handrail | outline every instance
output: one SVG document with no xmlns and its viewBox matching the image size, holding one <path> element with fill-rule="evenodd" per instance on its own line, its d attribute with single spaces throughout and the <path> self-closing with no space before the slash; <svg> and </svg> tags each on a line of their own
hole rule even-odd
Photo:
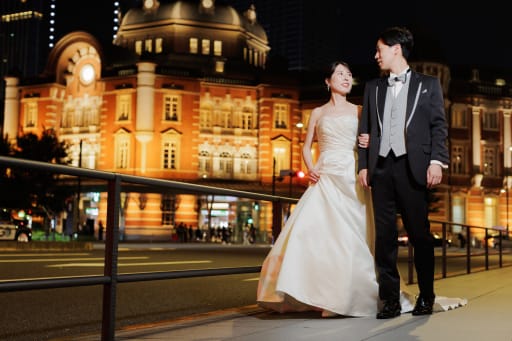
<svg viewBox="0 0 512 341">
<path fill-rule="evenodd" d="M 488 231 L 496 231 L 499 236 L 500 240 L 498 252 L 499 260 L 499 267 L 503 267 L 503 252 L 501 240 L 503 239 L 503 230 L 499 228 L 478 226 L 476 225 L 465 224 L 457 222 L 436 220 L 434 219 L 430 219 L 430 223 L 437 223 L 442 225 L 442 278 L 447 278 L 447 226 L 452 226 L 454 225 L 459 226 L 465 231 L 466 239 L 465 252 L 466 250 L 466 273 L 471 274 L 471 245 L 472 229 L 477 229 L 484 230 L 484 246 L 485 270 L 489 270 L 489 251 L 488 240 L 490 236 Z M 409 250 L 409 258 L 412 259 L 413 255 L 410 247 Z M 409 276 L 409 281 L 411 280 L 411 276 Z"/>
<path fill-rule="evenodd" d="M 200 193 L 226 195 L 268 201 L 272 202 L 273 235 L 275 239 L 280 232 L 282 221 L 282 203 L 296 203 L 298 199 L 257 193 L 158 179 L 88 169 L 8 157 L 0 156 L 0 166 L 21 167 L 48 172 L 99 179 L 107 181 L 107 213 L 104 270 L 104 276 L 88 276 L 38 280 L 17 280 L 0 282 L 0 292 L 72 287 L 79 286 L 103 285 L 103 310 L 101 340 L 114 340 L 117 284 L 131 282 L 198 277 L 253 273 L 261 272 L 261 266 L 176 271 L 135 274 L 117 274 L 119 229 L 120 195 L 123 183 L 130 183 L 139 185 L 180 190 L 191 193 Z M 485 229 L 486 238 L 489 230 L 497 230 L 501 239 L 502 235 L 502 230 L 452 222 L 431 220 L 431 223 L 437 223 L 442 225 L 443 246 L 442 244 L 443 278 L 447 277 L 446 266 L 447 253 L 446 248 L 447 225 L 461 225 L 466 231 L 467 240 L 466 251 L 467 273 L 471 273 L 471 248 L 470 243 L 471 229 Z M 409 283 L 412 283 L 413 259 L 412 249 L 409 245 Z M 486 243 L 485 251 L 486 261 L 486 271 L 489 267 L 488 260 L 489 250 Z M 499 266 L 502 267 L 502 248 L 500 242 L 499 255 Z"/>
<path fill-rule="evenodd" d="M 144 280 L 166 279 L 231 274 L 252 273 L 259 272 L 261 267 L 198 270 L 179 272 L 155 273 L 133 275 L 117 275 L 119 228 L 120 196 L 123 182 L 144 186 L 179 190 L 189 193 L 199 193 L 225 195 L 272 202 L 273 221 L 272 232 L 275 239 L 280 232 L 282 219 L 282 203 L 297 203 L 297 199 L 216 187 L 166 180 L 102 171 L 16 158 L 0 156 L 0 165 L 41 171 L 103 180 L 107 180 L 107 209 L 104 272 L 104 276 L 86 276 L 79 278 L 72 278 L 49 280 L 25 281 L 12 281 L 0 283 L 0 291 L 30 290 L 50 288 L 59 288 L 103 284 L 103 295 L 102 340 L 114 340 L 115 326 L 117 283 Z"/>
</svg>

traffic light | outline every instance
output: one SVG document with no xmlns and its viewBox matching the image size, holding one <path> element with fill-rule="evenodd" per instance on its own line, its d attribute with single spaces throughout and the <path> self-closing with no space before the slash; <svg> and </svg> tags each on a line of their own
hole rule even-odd
<svg viewBox="0 0 512 341">
<path fill-rule="evenodd" d="M 293 175 L 294 176 L 298 178 L 303 178 L 305 177 L 305 173 L 301 170 L 297 170 L 299 171 L 295 171 Z"/>
</svg>

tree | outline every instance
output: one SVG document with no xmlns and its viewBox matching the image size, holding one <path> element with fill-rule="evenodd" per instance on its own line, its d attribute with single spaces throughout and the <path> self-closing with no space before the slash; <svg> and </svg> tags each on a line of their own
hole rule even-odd
<svg viewBox="0 0 512 341">
<path fill-rule="evenodd" d="M 0 196 L 0 205 L 8 207 L 19 208 L 40 208 L 47 215 L 52 215 L 63 210 L 66 198 L 73 192 L 58 185 L 58 174 L 27 169 L 19 167 L 14 167 L 10 169 L 3 171 L 0 178 L 2 189 Z M 16 138 L 16 145 L 12 147 L 6 135 L 0 142 L 0 154 L 23 159 L 60 164 L 69 164 L 68 154 L 67 151 L 68 147 L 66 143 L 59 141 L 54 129 L 45 129 L 42 133 L 40 137 L 33 133 L 29 133 L 21 135 Z"/>
<path fill-rule="evenodd" d="M 0 139 L 0 156 L 11 156 L 13 152 L 13 147 L 9 141 L 8 135 L 6 135 Z M 9 169 L 6 167 L 0 167 L 0 184 L 4 184 L 4 180 L 9 176 Z"/>
<path fill-rule="evenodd" d="M 7 156 L 11 155 L 13 151 L 13 147 L 9 141 L 8 135 L 6 134 L 5 136 L 0 139 L 0 155 L 3 156 Z"/>
</svg>

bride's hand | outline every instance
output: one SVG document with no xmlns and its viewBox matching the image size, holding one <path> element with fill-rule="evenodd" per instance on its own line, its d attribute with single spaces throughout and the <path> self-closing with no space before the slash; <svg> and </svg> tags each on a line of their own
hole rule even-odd
<svg viewBox="0 0 512 341">
<path fill-rule="evenodd" d="M 320 176 L 320 174 L 315 171 L 317 170 L 312 170 L 308 171 L 308 177 L 311 183 L 315 183 L 319 180 Z"/>
<path fill-rule="evenodd" d="M 364 134 L 362 134 L 358 135 L 358 146 L 361 148 L 367 148 L 369 145 L 370 139 L 370 135 L 366 133 Z"/>
</svg>

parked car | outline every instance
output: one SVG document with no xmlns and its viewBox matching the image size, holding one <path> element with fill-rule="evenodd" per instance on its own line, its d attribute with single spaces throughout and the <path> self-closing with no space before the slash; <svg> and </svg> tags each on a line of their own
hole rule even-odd
<svg viewBox="0 0 512 341">
<path fill-rule="evenodd" d="M 440 234 L 436 233 L 432 233 L 432 234 L 434 241 L 434 246 L 437 247 L 442 246 L 442 237 Z M 446 246 L 451 246 L 452 242 L 451 238 L 447 237 L 446 242 Z"/>
<path fill-rule="evenodd" d="M 500 245 L 500 241 L 502 245 L 502 248 L 512 248 L 512 240 L 507 236 L 502 236 L 501 241 L 499 235 L 493 235 L 488 238 L 488 245 L 493 248 L 498 249 Z"/>
<path fill-rule="evenodd" d="M 14 214 L 15 210 L 10 209 L 6 208 L 0 208 L 0 240 L 8 240 L 22 242 L 27 242 L 31 241 L 32 237 L 32 233 L 31 229 L 28 225 L 28 221 L 25 219 L 21 219 L 17 218 Z"/>
<path fill-rule="evenodd" d="M 408 244 L 408 236 L 405 234 L 403 234 L 398 236 L 398 244 L 401 246 L 407 246 Z"/>
<path fill-rule="evenodd" d="M 405 234 L 400 234 L 398 238 L 398 244 L 402 246 L 407 246 L 409 242 L 408 236 Z M 441 235 L 437 233 L 433 233 L 432 235 L 434 240 L 434 246 L 437 247 L 442 246 L 442 237 Z M 446 240 L 446 244 L 447 246 L 451 246 L 452 242 L 451 238 L 447 238 Z"/>
</svg>

